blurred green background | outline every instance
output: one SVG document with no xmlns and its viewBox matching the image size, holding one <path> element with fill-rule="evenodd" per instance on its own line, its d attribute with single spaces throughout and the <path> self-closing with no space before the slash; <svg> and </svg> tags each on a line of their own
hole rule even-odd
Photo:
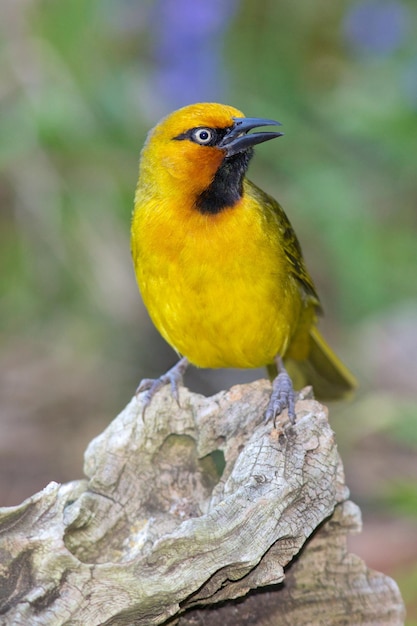
<svg viewBox="0 0 417 626">
<path fill-rule="evenodd" d="M 175 355 L 151 326 L 137 290 L 129 253 L 129 225 L 140 149 L 148 130 L 164 114 L 189 102 L 211 100 L 230 103 L 250 115 L 281 120 L 286 137 L 258 148 L 249 177 L 282 202 L 298 234 L 326 313 L 320 328 L 357 376 L 361 385 L 354 402 L 331 406 L 331 421 L 337 436 L 353 498 L 362 508 L 365 523 L 363 535 L 352 539 L 352 546 L 370 565 L 396 577 L 409 606 L 409 625 L 417 623 L 417 7 L 415 0 L 316 1 L 250 0 L 89 0 L 3 0 L 0 25 L 0 342 L 0 505 L 16 504 L 51 480 L 66 481 L 81 476 L 83 448 L 128 401 L 141 377 L 158 375 L 175 362 Z M 209 394 L 233 383 L 259 377 L 263 372 L 195 371 L 186 376 L 190 388 Z"/>
</svg>

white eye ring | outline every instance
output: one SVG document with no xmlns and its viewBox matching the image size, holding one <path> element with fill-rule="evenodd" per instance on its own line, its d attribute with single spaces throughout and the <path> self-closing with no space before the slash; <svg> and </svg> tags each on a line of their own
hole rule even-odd
<svg viewBox="0 0 417 626">
<path fill-rule="evenodd" d="M 213 132 L 211 129 L 207 128 L 199 128 L 194 131 L 193 136 L 196 142 L 202 145 L 206 145 L 210 143 L 213 137 Z"/>
</svg>

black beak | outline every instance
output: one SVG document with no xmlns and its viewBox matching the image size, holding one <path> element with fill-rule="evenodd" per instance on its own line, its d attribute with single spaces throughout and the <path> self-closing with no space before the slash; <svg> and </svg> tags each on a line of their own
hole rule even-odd
<svg viewBox="0 0 417 626">
<path fill-rule="evenodd" d="M 282 124 L 274 120 L 258 118 L 234 118 L 234 123 L 232 127 L 223 138 L 217 147 L 225 150 L 227 158 L 232 156 L 249 148 L 255 145 L 283 135 L 281 132 L 262 132 L 247 134 L 252 129 L 265 126 L 279 126 Z"/>
</svg>

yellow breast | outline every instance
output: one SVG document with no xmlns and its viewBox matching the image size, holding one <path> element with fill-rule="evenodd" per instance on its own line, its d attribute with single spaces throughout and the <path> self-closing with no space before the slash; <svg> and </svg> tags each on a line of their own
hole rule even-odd
<svg viewBox="0 0 417 626">
<path fill-rule="evenodd" d="M 144 302 L 155 325 L 171 346 L 195 365 L 208 368 L 230 367 L 251 368 L 271 363 L 276 355 L 284 353 L 299 317 L 302 304 L 299 288 L 289 272 L 288 263 L 271 226 L 271 215 L 266 215 L 248 193 L 234 206 L 214 215 L 203 215 L 178 195 L 176 199 L 147 197 L 138 191 L 132 225 L 132 251 L 137 279 Z"/>
</svg>

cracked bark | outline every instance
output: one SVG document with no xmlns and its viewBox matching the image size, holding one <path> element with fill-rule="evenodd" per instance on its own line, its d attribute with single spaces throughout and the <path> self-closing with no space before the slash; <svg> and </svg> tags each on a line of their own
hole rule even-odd
<svg viewBox="0 0 417 626">
<path fill-rule="evenodd" d="M 284 415 L 275 428 L 263 422 L 263 414 L 270 391 L 269 382 L 260 381 L 206 398 L 181 389 L 181 408 L 170 396 L 168 388 L 160 391 L 147 409 L 145 422 L 141 417 L 141 402 L 135 398 L 104 432 L 90 443 L 85 454 L 85 479 L 62 485 L 52 483 L 17 507 L 0 509 L 0 625 L 85 626 L 234 624 L 283 625 L 403 625 L 404 607 L 396 585 L 389 577 L 369 570 L 359 558 L 347 552 L 347 534 L 360 530 L 360 511 L 349 499 L 341 462 L 327 416 L 327 409 L 303 393 L 298 401 L 296 426 L 287 428 Z"/>
</svg>

